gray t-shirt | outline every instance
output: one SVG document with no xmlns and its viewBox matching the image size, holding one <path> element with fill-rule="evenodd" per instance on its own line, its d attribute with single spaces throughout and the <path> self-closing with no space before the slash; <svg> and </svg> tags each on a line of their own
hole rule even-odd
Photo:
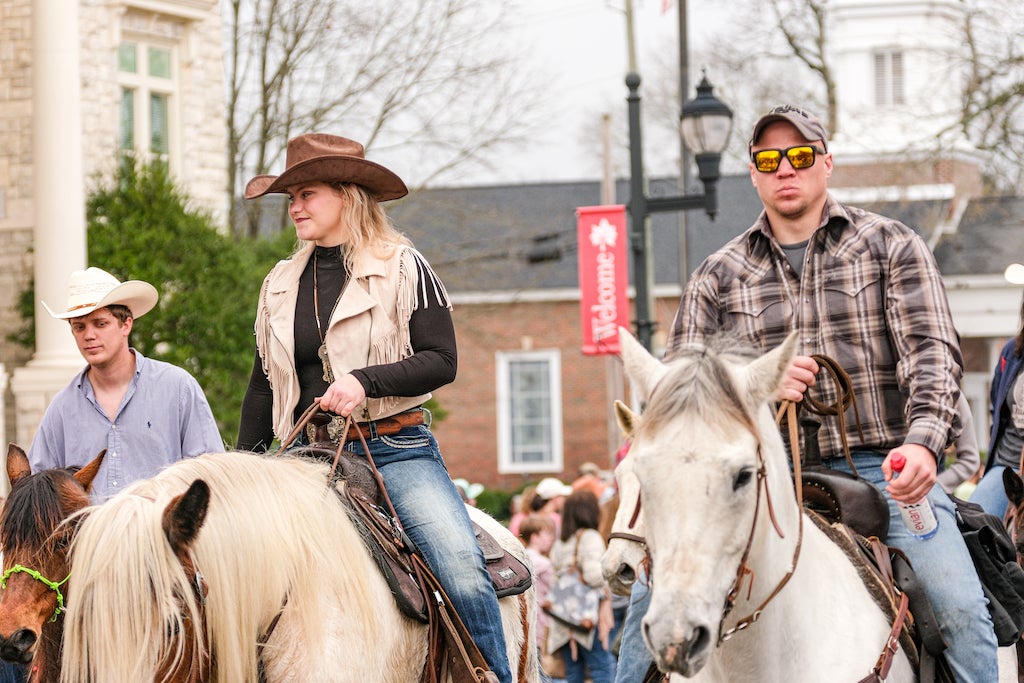
<svg viewBox="0 0 1024 683">
<path fill-rule="evenodd" d="M 781 247 L 787 259 L 798 277 L 802 277 L 802 272 L 805 255 L 809 240 L 805 240 L 795 244 L 780 244 Z"/>
<path fill-rule="evenodd" d="M 1016 470 L 1020 467 L 1022 448 L 1024 448 L 1024 372 L 1020 372 L 1017 376 L 1010 391 L 1006 394 L 1006 402 L 1009 418 L 1006 426 L 996 445 L 996 462 Z"/>
</svg>

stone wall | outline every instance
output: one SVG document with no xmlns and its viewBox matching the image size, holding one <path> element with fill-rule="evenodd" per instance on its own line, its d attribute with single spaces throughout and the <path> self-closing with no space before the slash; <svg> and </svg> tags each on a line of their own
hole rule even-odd
<svg viewBox="0 0 1024 683">
<path fill-rule="evenodd" d="M 80 68 L 82 91 L 83 162 L 86 194 L 108 180 L 117 160 L 120 95 L 117 70 L 117 48 L 125 32 L 176 44 L 178 95 L 175 104 L 178 137 L 170 155 L 176 181 L 200 209 L 209 212 L 220 225 L 227 225 L 228 192 L 221 22 L 218 0 L 184 0 L 111 2 L 107 0 L 79 0 Z M 33 0 L 0 0 L 0 361 L 9 376 L 32 357 L 32 351 L 11 342 L 9 336 L 24 325 L 16 309 L 19 294 L 32 282 L 35 254 L 45 254 L 45 246 L 33 244 L 34 205 L 33 150 L 33 73 L 32 22 Z M 17 434 L 13 397 L 9 388 L 5 389 L 3 415 L 6 435 Z M 53 201 L 59 201 L 60 188 L 54 188 Z"/>
<path fill-rule="evenodd" d="M 171 120 L 178 122 L 177 135 L 172 139 L 171 166 L 176 181 L 199 208 L 212 214 L 219 225 L 226 225 L 228 205 L 226 133 L 223 70 L 223 40 L 218 1 L 177 0 L 160 6 L 166 13 L 152 11 L 145 0 L 134 0 L 116 7 L 106 0 L 86 0 L 82 3 L 79 22 L 83 42 L 81 72 L 83 86 L 84 166 L 87 193 L 113 174 L 117 160 L 120 95 L 116 57 L 121 38 L 128 36 L 176 45 L 177 59 L 174 65 L 179 94 L 172 105 Z M 181 15 L 174 14 L 173 5 L 181 5 Z"/>
<path fill-rule="evenodd" d="M 31 351 L 15 344 L 7 338 L 24 324 L 15 309 L 19 294 L 30 283 L 32 270 L 32 140 L 31 135 L 32 83 L 31 0 L 0 0 L 0 360 L 9 376 L 14 368 L 25 363 L 31 355 Z M 4 433 L 14 435 L 14 400 L 5 381 L 3 395 Z"/>
</svg>

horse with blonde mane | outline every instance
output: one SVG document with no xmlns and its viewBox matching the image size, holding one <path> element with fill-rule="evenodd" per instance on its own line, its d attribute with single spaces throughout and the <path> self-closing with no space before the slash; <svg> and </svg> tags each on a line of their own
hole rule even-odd
<svg viewBox="0 0 1024 683">
<path fill-rule="evenodd" d="M 328 486 L 329 466 L 302 458 L 261 456 L 249 453 L 220 453 L 179 461 L 148 480 L 139 481 L 102 505 L 87 510 L 73 545 L 71 586 L 77 597 L 68 610 L 62 663 L 64 683 L 157 681 L 193 669 L 185 680 L 237 683 L 245 681 L 335 683 L 377 681 L 418 682 L 427 657 L 427 627 L 403 615 L 336 491 Z M 500 601 L 509 661 L 516 681 L 531 682 L 537 679 L 537 658 L 528 627 L 536 617 L 533 590 Z M 522 560 L 527 556 L 518 541 L 494 519 L 470 508 L 471 517 Z"/>
<path fill-rule="evenodd" d="M 628 332 L 620 330 L 623 361 L 636 393 L 648 407 L 642 416 L 618 405 L 622 431 L 634 434 L 629 457 L 639 487 L 645 535 L 652 562 L 651 604 L 643 621 L 643 636 L 660 670 L 708 682 L 801 682 L 869 680 L 889 644 L 893 621 L 875 602 L 847 554 L 810 521 L 798 505 L 785 446 L 768 405 L 795 350 L 795 338 L 757 360 L 714 348 L 701 349 L 665 364 L 650 355 Z M 888 665 L 887 681 L 899 683 L 917 680 L 907 653 L 899 647 Z M 629 512 L 623 512 L 615 524 L 617 531 Z M 632 508 L 624 495 L 620 510 Z"/>
</svg>

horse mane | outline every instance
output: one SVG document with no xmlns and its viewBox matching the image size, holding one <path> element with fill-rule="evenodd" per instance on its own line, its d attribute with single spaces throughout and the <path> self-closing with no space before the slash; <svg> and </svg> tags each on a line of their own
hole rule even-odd
<svg viewBox="0 0 1024 683">
<path fill-rule="evenodd" d="M 0 545 L 8 556 L 18 555 L 23 563 L 38 564 L 40 550 L 64 520 L 66 510 L 87 505 L 89 501 L 88 495 L 72 476 L 80 467 L 44 470 L 26 477 L 15 484 L 3 506 L 3 510 L 0 516 Z M 81 499 L 77 501 L 68 500 L 71 491 L 80 493 Z"/>
<path fill-rule="evenodd" d="M 72 683 L 88 680 L 153 680 L 158 649 L 166 653 L 168 633 L 176 636 L 184 613 L 194 619 L 203 609 L 192 597 L 191 583 L 164 537 L 160 521 L 166 504 L 198 478 L 209 484 L 211 498 L 206 519 L 192 547 L 194 563 L 209 585 L 209 596 L 205 605 L 206 640 L 213 657 L 213 681 L 226 682 L 258 680 L 257 640 L 287 605 L 291 633 L 297 632 L 306 649 L 322 648 L 325 605 L 342 601 L 362 616 L 353 637 L 370 639 L 378 620 L 373 592 L 362 590 L 360 577 L 377 572 L 345 510 L 327 483 L 328 466 L 300 459 L 235 452 L 205 455 L 173 464 L 153 478 L 137 482 L 92 511 L 82 523 L 72 551 L 74 601 L 65 628 L 65 676 L 77 666 L 90 672 L 68 680 Z M 321 576 L 351 576 L 353 580 L 324 582 Z M 90 632 L 89 649 L 81 645 Z"/>
<path fill-rule="evenodd" d="M 160 653 L 169 652 L 172 658 L 180 657 L 185 643 L 172 641 L 172 636 L 184 631 L 186 614 L 196 624 L 200 623 L 200 611 L 181 566 L 165 541 L 160 527 L 162 507 L 171 497 L 157 501 L 132 494 L 121 494 L 115 509 L 99 506 L 82 511 L 83 519 L 71 550 L 73 569 L 71 583 L 75 596 L 66 613 L 62 680 L 75 681 L 112 680 L 155 680 Z M 80 633 L 104 633 L 84 648 Z M 79 548 L 103 548 L 102 552 L 78 553 Z M 83 662 L 81 671 L 66 665 L 69 661 Z"/>
<path fill-rule="evenodd" d="M 651 393 L 639 428 L 640 432 L 656 432 L 681 415 L 693 415 L 708 425 L 721 429 L 732 429 L 737 422 L 745 426 L 756 436 L 759 432 L 754 415 L 737 387 L 729 367 L 750 363 L 754 357 L 751 349 L 730 336 L 716 335 L 708 340 L 707 345 L 693 345 L 682 348 L 666 365 L 666 373 Z"/>
</svg>

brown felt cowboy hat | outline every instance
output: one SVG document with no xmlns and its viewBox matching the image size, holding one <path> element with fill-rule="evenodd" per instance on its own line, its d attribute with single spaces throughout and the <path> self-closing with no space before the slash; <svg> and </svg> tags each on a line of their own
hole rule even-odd
<svg viewBox="0 0 1024 683">
<path fill-rule="evenodd" d="M 154 308 L 158 300 L 158 292 L 151 284 L 139 280 L 119 281 L 111 274 L 99 268 L 90 267 L 86 270 L 75 270 L 69 278 L 67 304 L 64 311 L 56 312 L 44 302 L 41 302 L 51 316 L 57 319 L 70 319 L 87 315 L 98 309 L 117 304 L 126 306 L 131 312 L 133 318 L 138 319 Z"/>
<path fill-rule="evenodd" d="M 347 138 L 323 133 L 312 133 L 299 136 L 290 140 L 287 145 L 285 171 L 279 175 L 259 175 L 249 181 L 245 190 L 245 198 L 250 199 L 273 193 L 284 193 L 291 185 L 315 181 L 341 181 L 360 185 L 379 201 L 398 199 L 409 193 L 405 183 L 393 172 L 381 165 L 366 159 L 363 145 Z"/>
</svg>

